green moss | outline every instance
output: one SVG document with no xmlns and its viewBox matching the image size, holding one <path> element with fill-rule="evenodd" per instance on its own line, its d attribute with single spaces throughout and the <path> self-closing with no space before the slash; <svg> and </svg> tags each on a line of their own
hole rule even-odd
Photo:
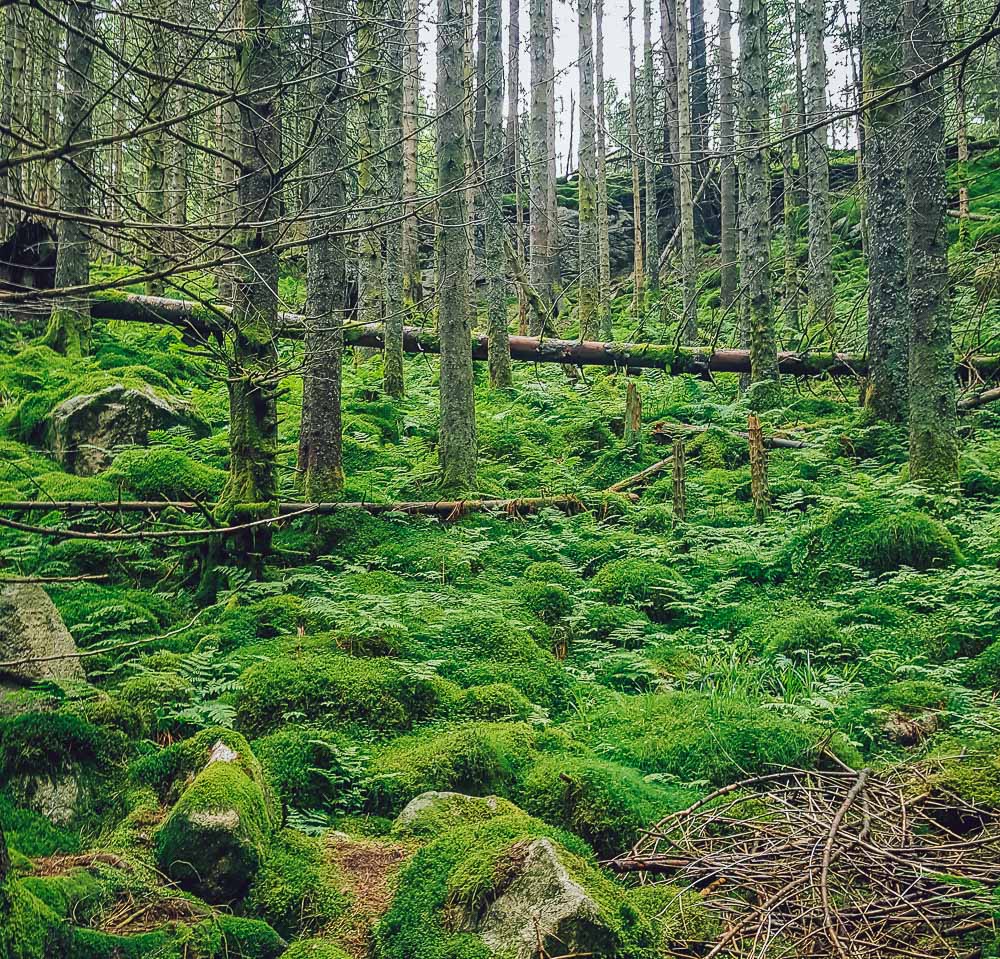
<svg viewBox="0 0 1000 959">
<path fill-rule="evenodd" d="M 283 955 L 281 959 L 350 959 L 350 957 L 335 941 L 326 939 L 309 939 L 294 942 Z"/>
<path fill-rule="evenodd" d="M 723 931 L 722 924 L 718 917 L 708 911 L 701 896 L 697 891 L 667 884 L 655 884 L 630 889 L 627 894 L 628 902 L 652 925 L 656 935 L 658 954 L 663 955 L 687 954 L 697 944 L 707 944 L 716 941 Z"/>
<path fill-rule="evenodd" d="M 347 898 L 338 891 L 339 878 L 332 866 L 324 861 L 321 842 L 317 839 L 291 830 L 284 830 L 276 836 L 262 860 L 244 904 L 245 909 L 267 922 L 281 935 L 287 938 L 315 933 L 334 921 L 347 906 Z"/>
<path fill-rule="evenodd" d="M 667 774 L 688 783 L 707 781 L 718 786 L 781 765 L 806 765 L 816 760 L 818 746 L 825 743 L 850 764 L 860 763 L 860 756 L 840 737 L 829 738 L 829 732 L 816 725 L 800 722 L 744 700 L 715 698 L 695 693 L 666 693 L 637 696 L 621 696 L 583 715 L 569 727 L 575 735 L 604 756 L 647 773 Z"/>
<path fill-rule="evenodd" d="M 0 793 L 0 823 L 10 848 L 27 857 L 40 857 L 58 854 L 69 854 L 79 852 L 81 845 L 79 836 L 75 833 L 55 827 L 43 816 L 35 812 L 17 807 L 4 795 Z"/>
<path fill-rule="evenodd" d="M 569 591 L 563 586 L 556 583 L 531 581 L 520 584 L 515 590 L 515 602 L 548 625 L 554 625 L 572 613 L 574 604 Z"/>
<path fill-rule="evenodd" d="M 243 673 L 237 704 L 238 721 L 242 729 L 258 734 L 273 730 L 291 714 L 325 723 L 352 722 L 383 732 L 408 728 L 415 720 L 431 715 L 439 702 L 434 684 L 427 680 L 414 677 L 391 661 L 355 658 L 331 653 L 257 663 Z"/>
<path fill-rule="evenodd" d="M 562 827 L 582 837 L 603 857 L 610 857 L 629 849 L 640 837 L 643 830 L 648 829 L 666 815 L 685 807 L 696 800 L 699 794 L 693 790 L 676 787 L 669 788 L 648 782 L 634 770 L 590 756 L 569 756 L 561 754 L 543 757 L 529 769 L 517 794 L 518 801 L 526 811 L 548 823 Z"/>
<path fill-rule="evenodd" d="M 474 795 L 510 793 L 521 772 L 534 755 L 536 734 L 527 725 L 519 723 L 469 723 L 441 732 L 406 736 L 392 742 L 376 754 L 373 768 L 372 807 L 377 812 L 398 813 L 406 803 L 420 793 L 432 790 L 450 790 Z"/>
<path fill-rule="evenodd" d="M 4 917 L 0 925 L 0 959 L 47 959 L 68 954 L 70 936 L 69 927 L 47 906 L 28 891 L 22 888 L 19 882 L 9 880 L 0 885 L 0 916 Z"/>
<path fill-rule="evenodd" d="M 590 638 L 609 641 L 617 644 L 627 646 L 642 642 L 642 635 L 651 628 L 649 618 L 642 613 L 627 606 L 615 606 L 603 603 L 595 603 L 587 607 L 582 616 L 581 632 Z"/>
<path fill-rule="evenodd" d="M 452 828 L 478 823 L 521 812 L 512 802 L 497 796 L 473 796 L 457 793 L 437 792 L 417 811 L 407 812 L 406 820 L 401 816 L 392 826 L 392 834 L 398 837 L 428 839 L 437 836 Z"/>
<path fill-rule="evenodd" d="M 616 605 L 631 605 L 648 612 L 651 617 L 658 621 L 666 621 L 677 615 L 689 597 L 689 590 L 679 575 L 669 567 L 647 560 L 627 558 L 610 562 L 599 570 L 594 579 L 594 585 L 605 602 Z"/>
<path fill-rule="evenodd" d="M 67 711 L 28 713 L 0 720 L 0 776 L 10 776 L 21 774 L 45 774 L 67 769 L 76 764 L 94 765 L 107 763 L 123 755 L 126 747 L 125 737 L 118 733 L 92 725 L 74 713 Z"/>
<path fill-rule="evenodd" d="M 877 574 L 905 566 L 921 570 L 951 565 L 961 560 L 961 553 L 953 536 L 941 523 L 926 514 L 912 511 L 900 513 L 893 513 L 877 519 L 863 529 L 854 546 L 861 565 Z"/>
<path fill-rule="evenodd" d="M 967 673 L 967 681 L 978 688 L 995 690 L 1000 690 L 1000 641 L 995 641 L 974 659 Z"/>
<path fill-rule="evenodd" d="M 522 576 L 524 581 L 559 585 L 569 589 L 579 587 L 580 581 L 579 573 L 562 563 L 553 560 L 532 562 L 524 570 Z"/>
<path fill-rule="evenodd" d="M 483 721 L 524 720 L 531 714 L 533 707 L 527 698 L 518 690 L 506 683 L 494 683 L 475 687 L 464 690 L 454 709 L 461 718 Z"/>
<path fill-rule="evenodd" d="M 115 484 L 120 484 L 136 496 L 144 499 L 215 500 L 221 492 L 227 475 L 223 470 L 198 462 L 180 450 L 163 446 L 157 447 L 127 449 L 120 453 L 109 468 L 102 475 L 102 479 Z"/>
<path fill-rule="evenodd" d="M 817 609 L 808 609 L 798 613 L 778 618 L 770 622 L 761 623 L 755 630 L 765 632 L 764 650 L 771 655 L 784 655 L 796 659 L 802 658 L 835 659 L 855 656 L 860 651 L 857 643 L 837 625 L 833 615 Z"/>
<path fill-rule="evenodd" d="M 189 680 L 179 674 L 170 672 L 149 672 L 135 675 L 127 679 L 117 690 L 118 698 L 136 710 L 146 730 L 157 731 L 161 713 L 165 710 L 173 710 L 189 704 L 193 697 L 193 689 Z"/>
<path fill-rule="evenodd" d="M 155 836 L 155 850 L 158 864 L 175 882 L 213 901 L 228 901 L 240 895 L 246 888 L 266 855 L 275 820 L 261 787 L 233 762 L 213 762 L 186 788 Z"/>
<path fill-rule="evenodd" d="M 20 888 L 28 892 L 60 918 L 83 925 L 91 917 L 98 914 L 110 901 L 109 891 L 87 869 L 76 869 L 62 875 L 46 876 L 26 876 L 19 881 Z"/>
</svg>

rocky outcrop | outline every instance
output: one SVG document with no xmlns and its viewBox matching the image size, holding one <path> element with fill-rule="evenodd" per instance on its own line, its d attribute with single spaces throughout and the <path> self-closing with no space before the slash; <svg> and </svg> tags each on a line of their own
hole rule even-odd
<svg viewBox="0 0 1000 959">
<path fill-rule="evenodd" d="M 84 476 L 93 475 L 111 464 L 116 452 L 123 447 L 146 444 L 151 431 L 183 426 L 193 430 L 196 435 L 207 435 L 207 428 L 188 403 L 175 399 L 167 400 L 151 391 L 129 388 L 119 384 L 105 388 L 98 393 L 70 397 L 50 412 L 46 433 L 47 445 L 53 456 L 67 471 Z"/>
<path fill-rule="evenodd" d="M 76 645 L 54 605 L 44 589 L 37 585 L 8 583 L 0 585 L 0 662 L 12 664 L 0 668 L 0 699 L 6 691 L 25 682 L 45 680 L 85 680 L 85 674 L 78 658 Z"/>
<path fill-rule="evenodd" d="M 546 837 L 521 841 L 508 851 L 504 865 L 506 879 L 486 905 L 463 917 L 461 929 L 478 934 L 490 949 L 514 959 L 533 959 L 538 955 L 540 942 L 547 954 L 608 956 L 617 954 L 617 937 L 596 901 L 561 862 L 556 844 Z"/>
<path fill-rule="evenodd" d="M 259 766 L 246 745 L 235 738 L 229 742 L 219 740 L 209 750 L 205 764 L 185 789 L 156 834 L 155 845 L 158 864 L 171 879 L 210 902 L 223 903 L 239 898 L 246 890 L 257 872 L 279 822 L 278 812 L 259 773 Z"/>
</svg>

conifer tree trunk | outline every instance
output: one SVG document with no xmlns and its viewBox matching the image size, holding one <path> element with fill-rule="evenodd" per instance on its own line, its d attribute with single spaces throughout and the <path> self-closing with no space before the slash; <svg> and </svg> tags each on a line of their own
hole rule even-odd
<svg viewBox="0 0 1000 959">
<path fill-rule="evenodd" d="M 165 130 L 159 129 L 151 132 L 144 137 L 141 145 L 144 156 L 144 182 L 143 203 L 145 207 L 147 223 L 162 224 L 164 220 L 167 173 L 165 154 Z M 168 90 L 165 80 L 149 79 L 147 91 L 146 114 L 152 121 L 161 121 L 166 118 L 168 107 Z M 149 231 L 147 240 L 146 269 L 150 272 L 162 271 L 165 265 L 162 247 L 165 234 L 161 232 Z M 165 50 L 165 30 L 158 22 L 152 26 L 151 42 L 153 49 L 160 51 Z M 146 295 L 162 295 L 165 287 L 163 278 L 153 278 L 145 282 Z"/>
<path fill-rule="evenodd" d="M 382 105 L 380 101 L 382 74 L 380 69 L 381 47 L 379 32 L 383 8 L 379 0 L 358 0 L 357 59 L 358 104 L 360 113 L 357 176 L 358 201 L 365 228 L 359 238 L 359 317 L 362 322 L 380 322 L 383 318 L 383 291 L 382 232 L 377 225 L 380 215 L 377 208 L 380 201 L 379 186 L 382 181 Z"/>
<path fill-rule="evenodd" d="M 96 24 L 94 7 L 91 0 L 76 0 L 68 5 L 66 16 L 68 26 L 65 59 L 62 135 L 64 142 L 89 140 L 91 136 L 91 88 Z M 45 339 L 46 344 L 66 356 L 77 357 L 90 353 L 90 319 L 88 297 L 65 297 L 58 301 L 50 317 Z M 60 219 L 58 227 L 58 248 L 55 279 L 56 289 L 86 285 L 89 279 L 90 255 L 90 228 L 85 222 L 72 219 Z M 92 196 L 91 174 L 94 150 L 83 150 L 62 161 L 60 169 L 60 206 L 64 212 L 86 216 L 92 213 Z"/>
<path fill-rule="evenodd" d="M 642 223 L 643 219 L 640 183 L 640 144 L 637 117 L 637 93 L 634 30 L 634 13 L 633 0 L 628 0 L 629 72 L 629 145 L 631 161 L 631 172 L 633 200 L 633 290 L 632 307 L 633 319 L 639 320 L 644 282 L 643 243 Z"/>
<path fill-rule="evenodd" d="M 403 103 L 402 107 L 403 189 L 405 218 L 402 223 L 401 251 L 404 319 L 413 323 L 422 298 L 422 279 L 419 257 L 419 241 L 416 205 L 418 186 L 418 119 L 420 83 L 419 0 L 404 0 L 405 26 L 403 60 Z"/>
<path fill-rule="evenodd" d="M 490 0 L 478 0 L 476 15 L 475 89 L 474 96 L 475 107 L 472 140 L 473 152 L 477 166 L 482 169 L 485 156 L 487 94 L 487 67 L 486 63 L 487 51 L 488 12 L 486 8 Z"/>
<path fill-rule="evenodd" d="M 694 221 L 694 200 L 692 179 L 694 162 L 693 147 L 690 70 L 687 53 L 689 47 L 687 6 L 685 0 L 676 0 L 676 30 L 678 77 L 678 141 L 676 156 L 680 194 L 680 222 L 681 226 L 683 309 L 681 321 L 681 340 L 686 345 L 697 344 L 697 299 L 698 277 L 697 254 Z"/>
<path fill-rule="evenodd" d="M 462 0 L 438 0 L 437 13 L 437 185 L 439 193 L 437 287 L 441 354 L 439 383 L 441 416 L 439 436 L 439 458 L 442 488 L 447 491 L 463 491 L 475 487 L 476 439 L 468 275 L 469 242 L 466 185 L 468 153 L 467 130 L 464 113 L 466 50 L 465 16 Z"/>
<path fill-rule="evenodd" d="M 548 31 L 551 18 L 551 0 L 529 0 L 530 30 L 531 100 L 530 109 L 531 162 L 530 171 L 530 272 L 532 285 L 546 303 L 546 310 L 550 309 L 552 267 L 550 260 L 555 231 L 550 204 L 550 177 L 554 172 L 554 157 L 549 154 L 549 121 L 550 101 L 554 102 L 553 66 L 548 54 L 550 36 Z M 543 331 L 538 328 L 541 318 L 533 315 L 530 327 L 531 335 L 540 335 Z"/>
<path fill-rule="evenodd" d="M 822 126 L 808 134 L 809 272 L 809 321 L 825 328 L 832 321 L 834 312 L 832 264 L 832 241 L 830 211 L 830 185 L 826 127 Z M 806 75 L 806 92 L 809 123 L 816 123 L 828 114 L 826 85 L 827 77 L 827 63 L 824 43 L 825 27 L 824 0 L 803 0 L 801 7 L 807 52 Z"/>
<path fill-rule="evenodd" d="M 387 201 L 389 210 L 395 212 L 403 209 L 404 179 L 403 137 L 404 133 L 404 94 L 403 53 L 406 41 L 403 0 L 388 0 L 385 7 L 388 39 L 385 58 L 386 138 L 385 152 Z M 403 343 L 404 320 L 407 314 L 404 303 L 402 245 L 402 220 L 390 215 L 385 228 L 385 284 L 386 296 L 383 362 L 383 388 L 389 396 L 400 398 L 404 393 Z"/>
<path fill-rule="evenodd" d="M 594 118 L 594 85 L 593 18 L 592 0 L 578 0 L 578 17 L 579 39 L 578 65 L 580 96 L 580 136 L 578 157 L 579 177 L 579 324 L 581 339 L 595 340 L 599 332 L 599 280 L 595 125 Z"/>
<path fill-rule="evenodd" d="M 342 169 L 348 156 L 345 143 L 347 111 L 350 95 L 348 38 L 350 30 L 346 0 L 313 0 L 311 39 L 315 62 L 324 64 L 324 69 L 316 72 L 311 87 L 319 126 L 310 161 L 313 184 L 311 192 L 311 243 L 308 250 L 308 287 L 303 386 L 303 418 L 300 433 L 298 462 L 304 497 L 307 501 L 326 501 L 338 498 L 343 489 L 341 383 L 346 275 L 346 250 L 342 230 L 346 222 L 346 195 Z"/>
<path fill-rule="evenodd" d="M 722 308 L 727 310 L 735 299 L 738 280 L 737 257 L 736 218 L 737 207 L 735 159 L 735 133 L 733 91 L 733 70 L 731 40 L 732 22 L 731 0 L 719 0 L 719 131 L 720 171 L 720 296 Z"/>
<path fill-rule="evenodd" d="M 692 135 L 692 155 L 695 166 L 695 181 L 700 184 L 707 172 L 705 158 L 708 151 L 709 125 L 708 63 L 707 58 L 704 0 L 690 0 L 689 8 L 690 24 L 689 44 L 690 52 L 689 81 L 689 95 Z"/>
<path fill-rule="evenodd" d="M 799 3 L 789 4 L 790 30 L 790 39 L 793 51 L 794 67 L 794 82 L 796 109 L 796 123 L 799 130 L 804 130 L 808 120 L 804 74 L 802 63 L 802 9 Z M 798 202 L 805 205 L 808 201 L 808 169 L 809 141 L 808 134 L 802 132 L 796 139 L 796 158 L 798 162 L 797 192 Z"/>
<path fill-rule="evenodd" d="M 230 472 L 221 499 L 223 515 L 232 518 L 246 515 L 242 505 L 265 503 L 276 498 L 275 460 L 277 440 L 276 390 L 278 386 L 277 321 L 278 256 L 275 246 L 279 237 L 282 150 L 280 96 L 283 63 L 280 38 L 283 25 L 282 0 L 242 0 L 240 42 L 236 49 L 242 175 L 239 182 L 239 217 L 234 239 L 242 258 L 234 271 L 234 304 L 232 316 L 232 352 L 228 379 L 230 407 Z M 260 574 L 270 543 L 269 525 L 250 528 L 237 535 L 233 555 Z"/>
<path fill-rule="evenodd" d="M 964 247 L 968 244 L 969 236 L 969 153 L 968 114 L 966 102 L 966 64 L 959 64 L 953 68 L 954 86 L 954 103 L 957 156 L 957 173 L 959 184 L 958 198 L 959 242 Z M 965 9 L 964 0 L 956 0 L 956 17 L 955 32 L 958 39 L 957 47 L 966 42 L 965 33 Z"/>
<path fill-rule="evenodd" d="M 14 134 L 15 97 L 21 81 L 19 73 L 18 51 L 23 45 L 21 38 L 24 28 L 25 12 L 19 3 L 7 7 L 4 13 L 4 41 L 2 65 L 2 98 L 0 102 L 0 158 L 6 160 L 15 155 L 19 148 Z M 0 207 L 0 242 L 6 239 L 11 225 L 16 218 L 8 207 Z M 5 166 L 0 172 L 0 196 L 14 195 L 11 169 Z"/>
<path fill-rule="evenodd" d="M 755 405 L 759 408 L 773 405 L 780 400 L 776 341 L 773 317 L 770 271 L 770 185 L 766 147 L 769 112 L 768 89 L 768 20 L 765 0 L 741 0 L 739 23 L 740 71 L 742 122 L 747 148 L 744 173 L 744 190 L 740 210 L 742 223 L 741 232 L 745 246 L 743 284 L 749 313 L 750 387 L 755 390 Z"/>
<path fill-rule="evenodd" d="M 611 316 L 610 255 L 607 166 L 605 85 L 604 68 L 604 32 L 603 28 L 604 0 L 595 0 L 595 57 L 596 113 L 597 215 L 598 257 L 598 325 L 599 335 L 602 339 L 611 340 L 613 336 Z"/>
<path fill-rule="evenodd" d="M 510 387 L 512 380 L 507 309 L 508 284 L 506 279 L 505 230 L 502 193 L 505 169 L 505 146 L 503 108 L 504 86 L 504 60 L 501 0 L 487 0 L 485 11 L 485 72 L 484 139 L 485 161 L 484 193 L 485 215 L 485 261 L 487 288 L 487 329 L 489 349 L 489 369 L 491 385 L 496 388 Z"/>
<path fill-rule="evenodd" d="M 644 163 L 645 218 L 645 250 L 644 254 L 646 301 L 645 308 L 648 314 L 659 293 L 659 268 L 658 165 L 655 158 L 660 151 L 661 144 L 657 142 L 654 75 L 651 18 L 651 0 L 643 0 L 643 23 L 644 53 L 642 77 L 642 94 L 643 114 L 642 132 Z"/>
<path fill-rule="evenodd" d="M 958 483 L 957 419 L 949 289 L 946 222 L 947 190 L 945 173 L 944 76 L 938 72 L 910 92 L 906 129 L 908 143 L 906 185 L 909 204 L 908 241 L 909 308 L 910 312 L 909 371 L 910 479 L 932 488 L 947 489 Z M 939 60 L 941 39 L 946 33 L 942 0 L 907 0 L 909 40 L 905 50 L 907 73 L 914 76 Z"/>
<path fill-rule="evenodd" d="M 520 0 L 509 0 L 507 74 L 507 110 L 506 159 L 508 175 L 512 177 L 519 176 L 520 151 L 519 147 L 520 135 L 519 125 L 520 81 Z"/>
<path fill-rule="evenodd" d="M 782 168 L 784 275 L 783 305 L 787 328 L 800 333 L 797 250 L 798 234 L 796 218 L 796 180 L 794 168 L 794 146 L 792 136 L 792 111 L 787 100 L 782 106 L 782 128 L 783 140 L 781 150 Z"/>
<path fill-rule="evenodd" d="M 669 165 L 672 197 L 670 225 L 672 229 L 679 222 L 680 212 L 679 192 L 676 171 L 678 135 L 678 75 L 675 0 L 660 0 L 660 37 L 664 93 L 663 120 L 663 152 L 665 160 Z"/>
<path fill-rule="evenodd" d="M 868 342 L 869 378 L 866 402 L 879 418 L 900 424 L 907 419 L 908 339 L 909 316 L 906 244 L 901 240 L 907 233 L 904 154 L 899 145 L 906 138 L 903 126 L 904 100 L 893 96 L 865 110 L 865 190 L 868 213 Z M 902 0 L 862 0 L 861 19 L 866 102 L 903 80 Z"/>
</svg>

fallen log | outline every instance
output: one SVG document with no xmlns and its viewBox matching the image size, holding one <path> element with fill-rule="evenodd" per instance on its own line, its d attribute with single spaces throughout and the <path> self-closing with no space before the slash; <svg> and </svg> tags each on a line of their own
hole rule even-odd
<svg viewBox="0 0 1000 959">
<path fill-rule="evenodd" d="M 646 480 L 669 467 L 672 463 L 673 457 L 672 455 L 657 462 L 633 475 L 626 478 L 608 487 L 604 492 L 611 493 L 621 493 L 629 489 L 642 483 Z"/>
<path fill-rule="evenodd" d="M 1000 387 L 995 387 L 978 394 L 964 397 L 959 400 L 957 404 L 959 411 L 966 411 L 978 408 L 984 405 L 1000 400 Z"/>
<path fill-rule="evenodd" d="M 652 435 L 655 442 L 661 444 L 672 443 L 676 434 L 686 435 L 703 433 L 713 429 L 717 429 L 723 432 L 749 441 L 749 434 L 745 431 L 733 430 L 719 426 L 698 426 L 685 424 L 666 423 L 654 425 Z M 785 437 L 771 435 L 764 437 L 764 447 L 770 449 L 802 449 L 809 448 L 810 443 Z"/>
</svg>

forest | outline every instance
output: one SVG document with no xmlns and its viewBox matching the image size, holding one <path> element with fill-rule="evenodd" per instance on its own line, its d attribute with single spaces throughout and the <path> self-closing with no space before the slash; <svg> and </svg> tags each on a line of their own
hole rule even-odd
<svg viewBox="0 0 1000 959">
<path fill-rule="evenodd" d="M 988 959 L 1000 957 L 1000 6 L 988 0 L 492 0 L 0 0 L 0 959 Z"/>
</svg>

